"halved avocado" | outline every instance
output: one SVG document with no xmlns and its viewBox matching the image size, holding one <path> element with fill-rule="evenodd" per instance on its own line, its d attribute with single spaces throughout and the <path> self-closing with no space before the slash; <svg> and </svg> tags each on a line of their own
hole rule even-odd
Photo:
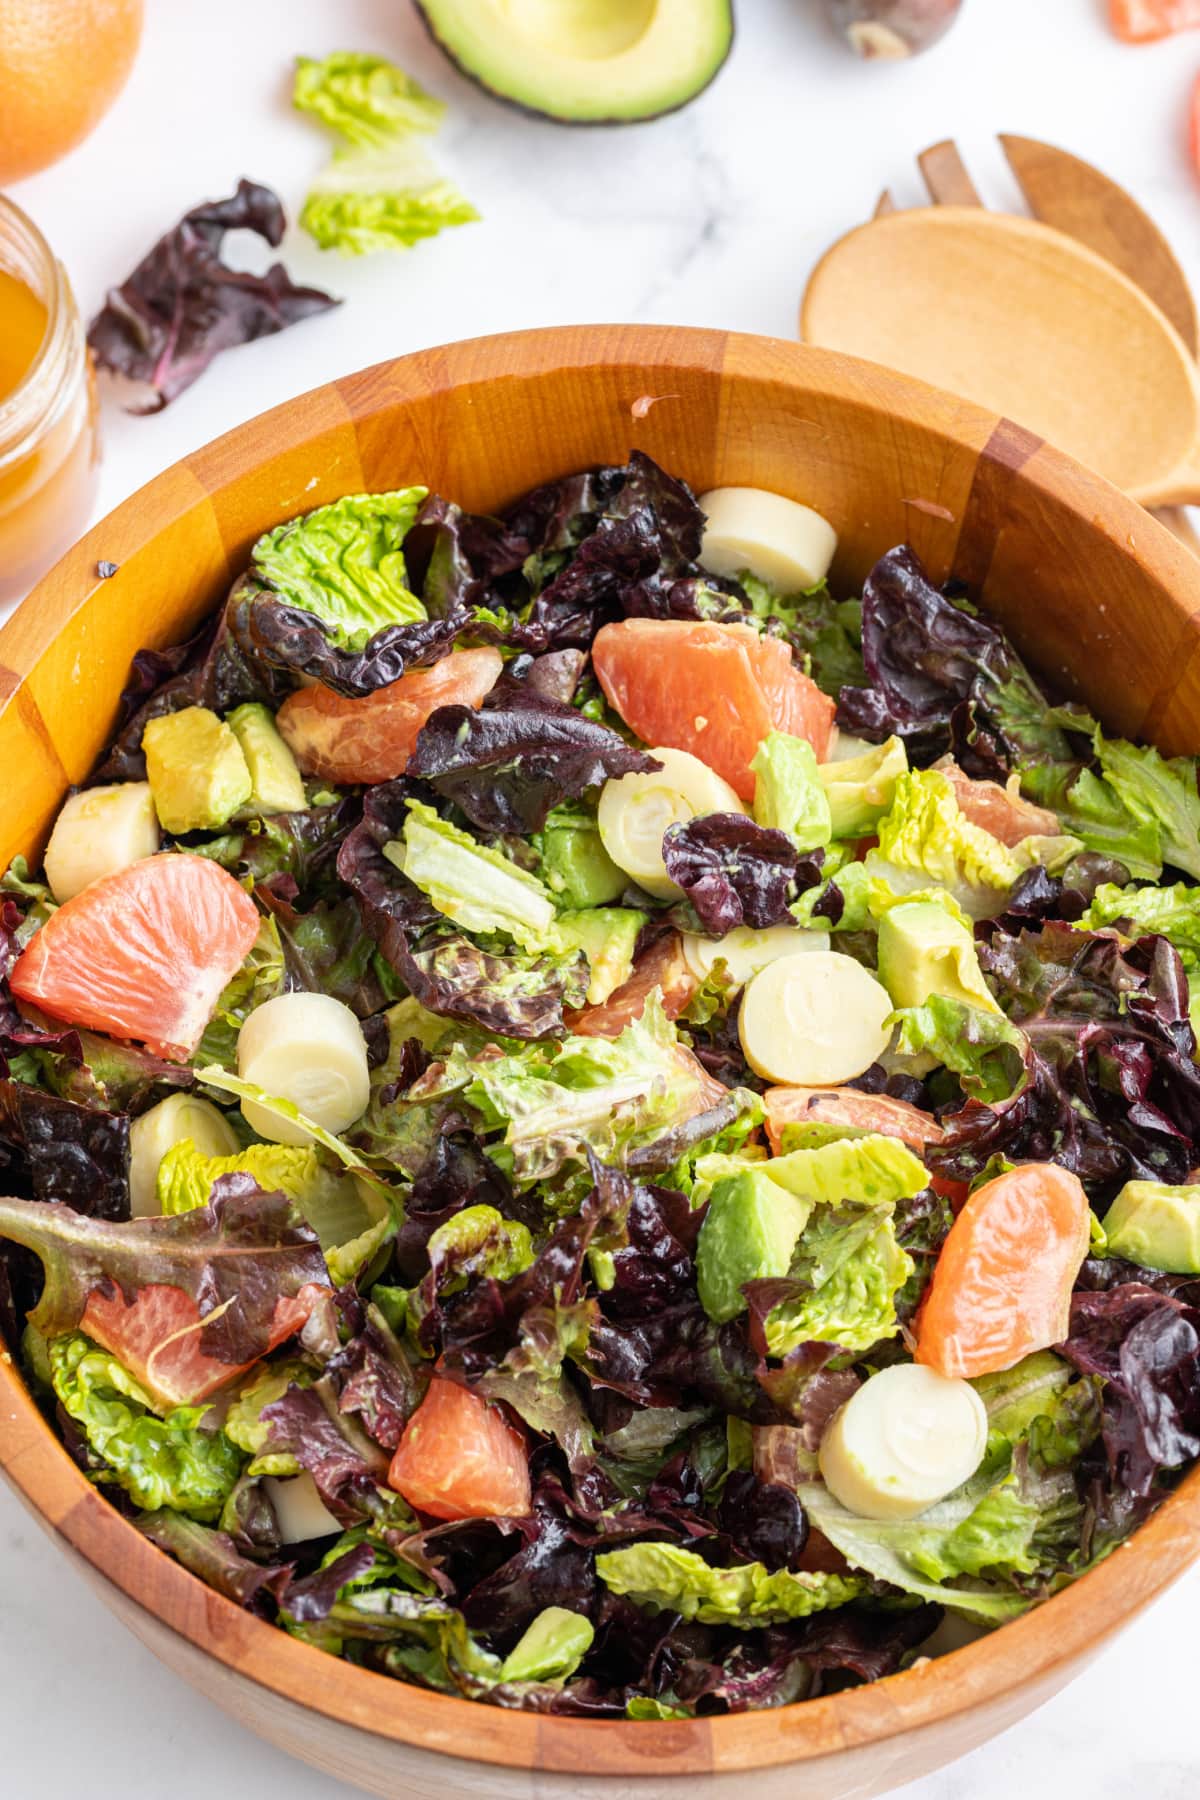
<svg viewBox="0 0 1200 1800">
<path fill-rule="evenodd" d="M 731 0 L 418 0 L 417 8 L 432 36 L 466 76 L 501 99 L 534 113 L 570 123 L 617 123 L 656 117 L 686 105 L 710 83 L 729 54 L 734 32 Z"/>
</svg>

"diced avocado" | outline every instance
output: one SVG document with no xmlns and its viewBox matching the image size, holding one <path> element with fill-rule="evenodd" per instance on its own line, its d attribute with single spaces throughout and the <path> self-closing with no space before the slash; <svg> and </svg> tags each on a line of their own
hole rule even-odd
<svg viewBox="0 0 1200 1800">
<path fill-rule="evenodd" d="M 240 746 L 251 776 L 252 788 L 250 799 L 240 811 L 243 817 L 256 817 L 304 810 L 307 802 L 303 781 L 291 751 L 276 728 L 274 717 L 266 706 L 256 703 L 245 703 L 228 715 L 227 721 Z"/>
<path fill-rule="evenodd" d="M 628 878 L 606 852 L 594 816 L 563 806 L 548 815 L 542 836 L 542 879 L 561 905 L 578 911 L 603 906 L 619 898 L 628 884 Z"/>
<path fill-rule="evenodd" d="M 251 796 L 253 784 L 245 756 L 234 731 L 213 712 L 202 707 L 191 707 L 153 719 L 146 725 L 142 741 L 155 808 L 164 829 L 176 835 L 195 830 L 220 828 L 229 822 Z"/>
<path fill-rule="evenodd" d="M 756 823 L 785 832 L 802 852 L 828 844 L 832 833 L 831 808 L 820 777 L 815 752 L 807 740 L 773 730 L 758 746 L 750 768 L 756 776 L 753 809 Z"/>
<path fill-rule="evenodd" d="M 501 1681 L 528 1681 L 547 1682 L 564 1680 L 575 1672 L 593 1642 L 594 1630 L 587 1617 L 558 1606 L 550 1606 L 535 1617 L 503 1664 L 500 1676 Z"/>
<path fill-rule="evenodd" d="M 1144 1267 L 1177 1274 L 1200 1275 L 1200 1185 L 1171 1185 L 1145 1180 L 1136 1180 L 1126 1183 L 1103 1220 L 1108 1254 L 1127 1259 Z"/>
<path fill-rule="evenodd" d="M 601 1004 L 631 976 L 636 942 L 648 915 L 629 908 L 611 907 L 564 912 L 556 919 L 557 930 L 565 946 L 581 949 L 587 957 L 590 975 L 587 999 L 590 1004 Z"/>
<path fill-rule="evenodd" d="M 892 806 L 897 778 L 906 772 L 908 765 L 904 742 L 894 736 L 856 757 L 819 764 L 818 773 L 829 801 L 833 838 L 857 838 L 870 834 L 876 823 Z"/>
<path fill-rule="evenodd" d="M 464 75 L 492 94 L 533 113 L 575 123 L 615 123 L 656 117 L 685 105 L 710 83 L 728 56 L 733 40 L 732 0 L 570 0 L 570 5 L 534 0 L 419 0 L 417 10 L 433 37 Z"/>
<path fill-rule="evenodd" d="M 749 1168 L 715 1185 L 698 1238 L 696 1257 L 698 1293 L 707 1315 L 718 1323 L 732 1319 L 747 1308 L 742 1288 L 750 1280 L 786 1276 L 797 1241 L 811 1213 L 812 1202 L 795 1196 L 774 1182 L 764 1168 Z"/>
<path fill-rule="evenodd" d="M 993 1012 L 1001 1011 L 984 980 L 971 931 L 935 901 L 915 901 L 891 907 L 879 921 L 878 950 L 878 973 L 897 1008 L 920 1007 L 932 994 Z"/>
</svg>

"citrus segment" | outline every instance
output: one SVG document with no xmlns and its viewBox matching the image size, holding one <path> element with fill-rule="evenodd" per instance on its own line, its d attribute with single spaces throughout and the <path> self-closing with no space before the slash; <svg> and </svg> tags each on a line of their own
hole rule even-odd
<svg viewBox="0 0 1200 1800">
<path fill-rule="evenodd" d="M 196 1300 L 175 1285 L 155 1284 L 138 1289 L 129 1301 L 115 1284 L 110 1294 L 97 1289 L 89 1296 L 79 1328 L 117 1358 L 154 1397 L 167 1406 L 196 1403 L 244 1373 L 254 1363 L 234 1364 L 207 1354 L 201 1347 L 203 1330 L 225 1309 L 218 1306 L 202 1318 Z M 264 1348 L 264 1356 L 305 1324 L 322 1289 L 307 1284 L 294 1296 L 280 1297 L 275 1305 L 269 1342 Z"/>
<path fill-rule="evenodd" d="M 820 759 L 828 745 L 834 706 L 793 664 L 789 647 L 781 640 L 762 638 L 748 626 L 682 621 L 630 619 L 603 626 L 592 644 L 593 668 L 609 703 L 645 742 L 690 752 L 723 777 L 743 800 L 753 799 L 754 778 L 750 765 L 759 743 L 774 729 L 808 737 Z"/>
<path fill-rule="evenodd" d="M 1086 1194 L 1077 1176 L 1051 1163 L 1028 1163 L 1002 1174 L 971 1193 L 943 1245 L 921 1310 L 916 1359 L 947 1376 L 972 1377 L 1009 1368 L 1029 1354 L 1062 1341 L 1068 1335 L 1071 1293 L 1089 1244 L 1090 1213 Z"/>
<path fill-rule="evenodd" d="M 259 914 L 251 899 L 231 875 L 207 858 L 174 852 L 151 856 L 93 883 L 54 912 L 29 943 L 12 970 L 11 987 L 17 998 L 64 1022 L 135 1040 L 168 1059 L 185 1062 L 196 1048 L 224 987 L 241 967 L 259 932 Z"/>
<path fill-rule="evenodd" d="M 524 1438 L 497 1407 L 452 1381 L 435 1376 L 421 1405 L 407 1423 L 390 1467 L 388 1482 L 418 1511 L 446 1520 L 480 1517 L 521 1517 L 531 1512 L 531 1488 Z"/>
<path fill-rule="evenodd" d="M 788 1124 L 826 1123 L 896 1137 L 919 1154 L 927 1144 L 940 1142 L 944 1134 L 937 1120 L 916 1107 L 885 1095 L 869 1095 L 853 1088 L 769 1087 L 763 1095 L 766 1132 L 774 1154 L 780 1154 L 782 1134 Z"/>
<path fill-rule="evenodd" d="M 363 698 L 348 698 L 321 684 L 300 689 L 287 698 L 277 714 L 277 725 L 303 773 L 336 782 L 376 784 L 402 775 L 424 722 L 440 707 L 460 703 L 477 709 L 500 675 L 504 660 L 496 649 L 481 648 L 454 653 L 427 669 L 416 669 Z"/>
</svg>

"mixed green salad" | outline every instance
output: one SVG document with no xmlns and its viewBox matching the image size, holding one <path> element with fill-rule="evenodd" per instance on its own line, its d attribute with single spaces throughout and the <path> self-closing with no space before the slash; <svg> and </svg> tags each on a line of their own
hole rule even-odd
<svg viewBox="0 0 1200 1800">
<path fill-rule="evenodd" d="M 1078 706 L 1046 693 L 993 620 L 894 548 L 851 600 L 830 593 L 831 524 L 782 496 L 726 487 L 700 499 L 639 452 L 627 464 L 564 477 L 483 518 L 421 488 L 347 497 L 270 531 L 199 638 L 137 656 L 110 750 L 57 817 L 39 869 L 17 860 L 0 883 L 0 1212 L 0 1321 L 70 1455 L 137 1528 L 220 1594 L 330 1654 L 422 1686 L 504 1706 L 591 1717 L 671 1718 L 783 1704 L 891 1673 L 938 1646 L 946 1614 L 985 1630 L 1025 1612 L 1109 1555 L 1200 1455 L 1200 986 L 1200 799 L 1196 761 L 1112 738 Z"/>
</svg>

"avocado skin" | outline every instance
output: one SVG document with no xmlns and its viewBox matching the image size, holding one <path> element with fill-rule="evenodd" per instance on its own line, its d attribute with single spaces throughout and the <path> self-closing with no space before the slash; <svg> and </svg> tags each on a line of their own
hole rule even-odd
<svg viewBox="0 0 1200 1800">
<path fill-rule="evenodd" d="M 642 123 L 666 117 L 685 108 L 709 87 L 724 67 L 734 47 L 735 29 L 732 5 L 729 10 L 729 31 L 725 54 L 716 62 L 700 85 L 670 104 L 645 113 L 582 119 L 547 108 L 535 107 L 506 93 L 488 82 L 486 78 L 465 66 L 440 35 L 430 9 L 422 0 L 413 0 L 414 10 L 432 40 L 464 79 L 490 97 L 529 117 L 579 128 L 592 127 L 608 128 Z"/>
</svg>

